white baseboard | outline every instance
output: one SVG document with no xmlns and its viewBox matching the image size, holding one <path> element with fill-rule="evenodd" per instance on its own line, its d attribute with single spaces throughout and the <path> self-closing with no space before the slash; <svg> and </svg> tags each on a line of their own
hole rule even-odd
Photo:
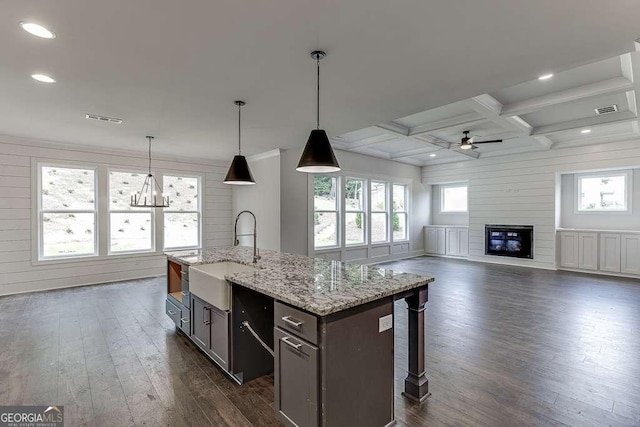
<svg viewBox="0 0 640 427">
<path fill-rule="evenodd" d="M 577 273 L 584 273 L 594 275 L 599 275 L 613 277 L 627 278 L 639 280 L 640 278 L 638 275 L 633 275 L 625 273 L 609 272 L 602 271 L 598 270 L 592 270 L 574 269 L 562 267 L 559 267 L 555 270 L 561 271 L 565 271 Z"/>
</svg>

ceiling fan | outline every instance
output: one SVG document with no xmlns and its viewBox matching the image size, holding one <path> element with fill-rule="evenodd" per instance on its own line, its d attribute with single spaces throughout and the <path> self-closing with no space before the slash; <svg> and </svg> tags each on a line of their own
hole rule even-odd
<svg viewBox="0 0 640 427">
<path fill-rule="evenodd" d="M 470 131 L 463 131 L 463 137 L 460 142 L 460 146 L 457 148 L 462 150 L 477 149 L 476 144 L 499 143 L 503 141 L 502 139 L 491 140 L 485 141 L 475 141 L 474 138 L 476 137 L 469 137 Z"/>
</svg>

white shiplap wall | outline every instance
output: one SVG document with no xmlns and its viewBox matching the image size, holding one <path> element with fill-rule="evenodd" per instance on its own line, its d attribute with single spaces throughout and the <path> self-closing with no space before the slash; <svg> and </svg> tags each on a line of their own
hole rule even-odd
<svg viewBox="0 0 640 427">
<path fill-rule="evenodd" d="M 422 167 L 422 179 L 424 184 L 440 184 L 449 182 L 468 181 L 469 191 L 470 260 L 531 266 L 552 269 L 556 267 L 556 247 L 555 232 L 558 216 L 556 210 L 558 205 L 556 197 L 557 180 L 559 173 L 637 167 L 640 163 L 640 139 L 607 144 L 551 150 L 497 157 L 489 157 L 465 162 Z M 488 256 L 484 255 L 484 224 L 534 225 L 534 260 Z M 616 229 L 613 222 L 611 228 Z"/>
<path fill-rule="evenodd" d="M 34 265 L 32 258 L 32 238 L 37 234 L 32 229 L 32 204 L 31 198 L 36 196 L 32 193 L 32 159 L 44 159 L 105 165 L 109 167 L 145 169 L 147 160 L 144 153 L 99 151 L 72 146 L 28 141 L 7 137 L 0 137 L 0 295 L 17 293 L 162 275 L 166 273 L 166 259 L 161 253 L 75 262 L 59 262 L 43 265 Z M 225 162 L 194 159 L 154 156 L 154 170 L 170 173 L 199 174 L 204 176 L 203 237 L 205 247 L 229 245 L 232 238 L 231 189 L 222 183 L 227 166 Z"/>
</svg>

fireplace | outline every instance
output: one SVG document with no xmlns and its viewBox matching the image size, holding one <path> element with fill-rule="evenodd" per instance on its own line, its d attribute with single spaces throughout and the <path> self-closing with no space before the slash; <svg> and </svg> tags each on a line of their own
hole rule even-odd
<svg viewBox="0 0 640 427">
<path fill-rule="evenodd" d="M 513 225 L 485 225 L 485 255 L 501 256 L 533 259 L 533 226 Z"/>
</svg>

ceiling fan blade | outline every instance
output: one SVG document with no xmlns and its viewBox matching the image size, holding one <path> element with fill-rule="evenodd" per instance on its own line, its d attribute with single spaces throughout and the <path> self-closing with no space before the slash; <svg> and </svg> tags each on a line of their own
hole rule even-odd
<svg viewBox="0 0 640 427">
<path fill-rule="evenodd" d="M 474 141 L 473 144 L 477 144 L 494 143 L 500 143 L 504 141 L 502 139 L 498 139 L 498 140 L 479 141 Z"/>
</svg>

